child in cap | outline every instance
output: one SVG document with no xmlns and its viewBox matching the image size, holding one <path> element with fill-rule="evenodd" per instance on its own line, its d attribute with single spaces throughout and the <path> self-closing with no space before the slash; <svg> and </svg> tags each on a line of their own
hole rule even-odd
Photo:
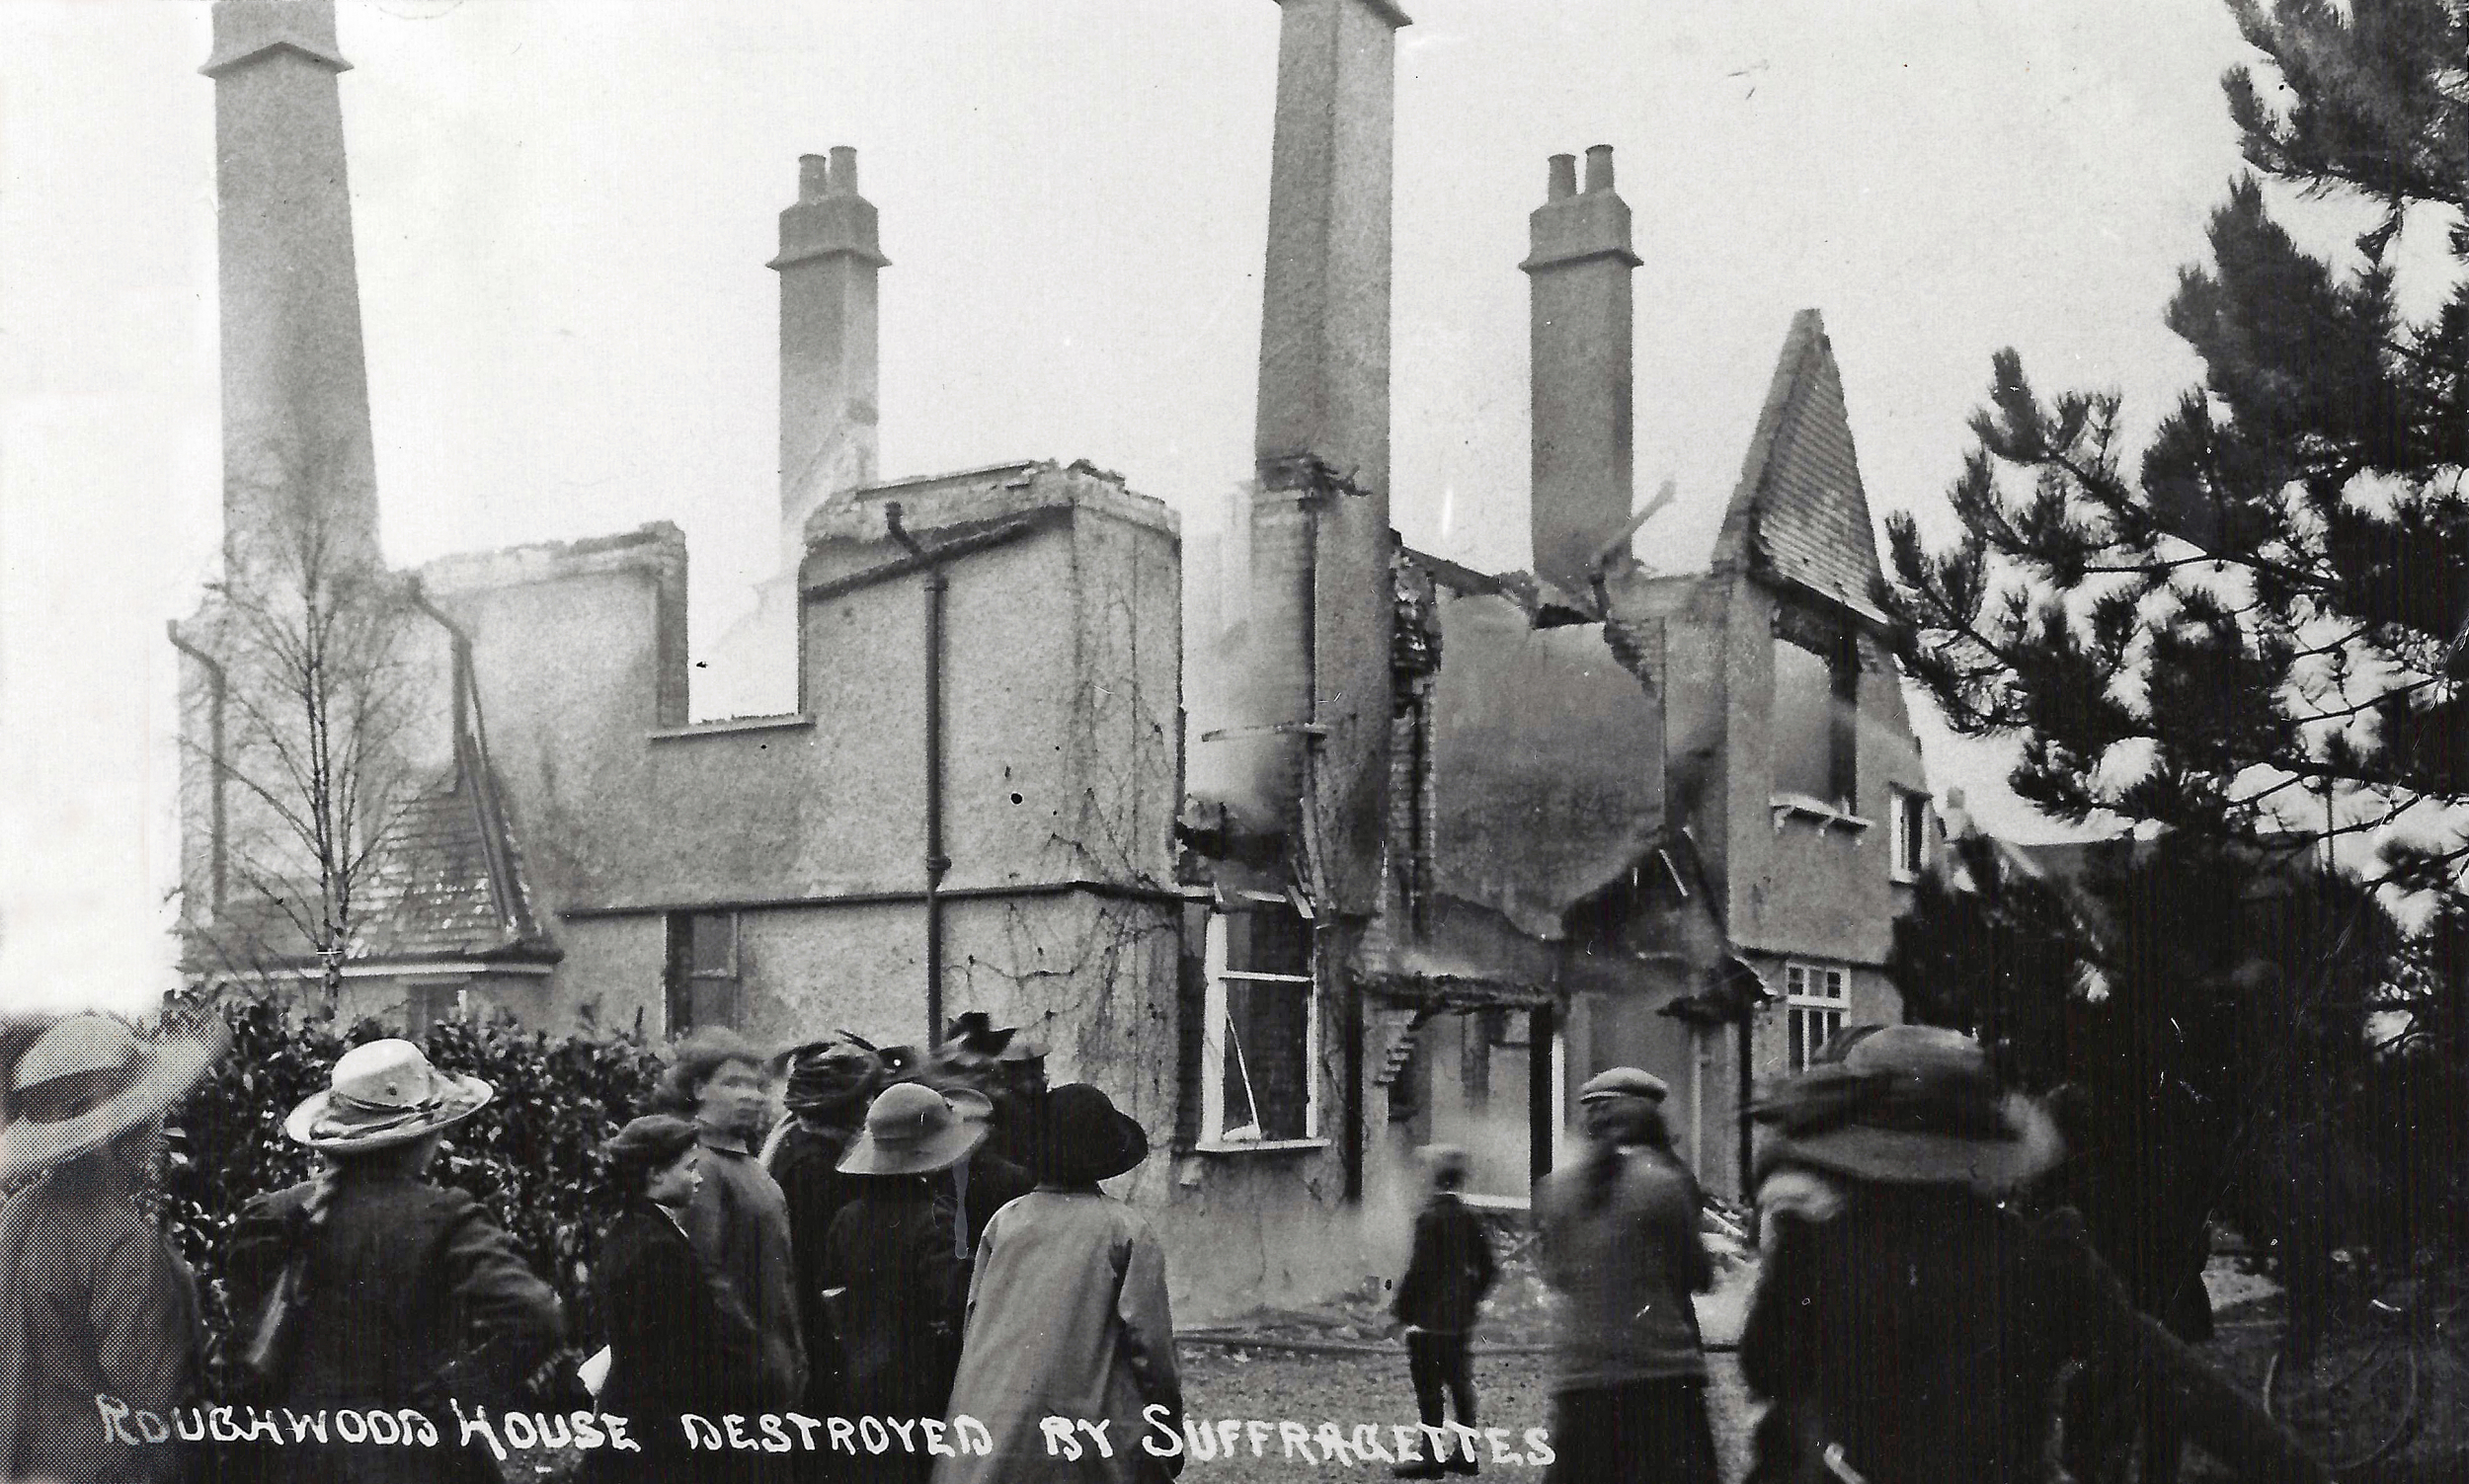
<svg viewBox="0 0 2469 1484">
<path fill-rule="evenodd" d="M 1393 1302 L 1393 1314 L 1405 1325 L 1409 1368 L 1423 1425 L 1437 1429 L 1444 1420 L 1444 1390 L 1454 1402 L 1459 1426 L 1473 1427 L 1476 1418 L 1469 1347 L 1479 1304 L 1495 1278 L 1494 1259 L 1480 1222 L 1458 1196 L 1470 1167 L 1465 1149 L 1434 1144 L 1423 1151 L 1431 1173 L 1432 1191 L 1416 1220 L 1411 1259 Z M 1435 1456 L 1400 1463 L 1393 1472 L 1402 1478 L 1437 1478 L 1445 1473 L 1475 1474 L 1478 1465 L 1461 1443 L 1446 1460 Z"/>
</svg>

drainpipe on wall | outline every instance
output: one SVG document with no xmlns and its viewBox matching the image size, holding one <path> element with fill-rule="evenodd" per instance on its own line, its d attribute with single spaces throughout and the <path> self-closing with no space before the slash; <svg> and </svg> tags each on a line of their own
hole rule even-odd
<svg viewBox="0 0 2469 1484">
<path fill-rule="evenodd" d="M 209 853 L 210 910 L 218 919 L 225 905 L 227 874 L 227 809 L 225 784 L 226 713 L 228 679 L 226 667 L 207 653 L 185 640 L 178 620 L 167 622 L 167 634 L 175 649 L 199 662 L 204 668 L 208 682 Z"/>
<path fill-rule="evenodd" d="M 1738 1066 L 1737 1081 L 1738 1128 L 1737 1134 L 1738 1186 L 1744 1200 L 1754 1200 L 1753 1175 L 1754 1149 L 1753 1122 L 1749 1110 L 1754 1101 L 1753 1051 L 1753 1010 L 1738 1017 L 1736 1034 Z"/>
<path fill-rule="evenodd" d="M 926 564 L 923 581 L 925 803 L 925 956 L 927 1046 L 932 1047 L 941 1038 L 943 1023 L 943 946 L 941 886 L 951 863 L 944 850 L 942 812 L 943 801 L 942 677 L 944 610 L 949 580 L 932 555 L 904 527 L 902 504 L 888 501 L 885 507 L 887 532 L 916 560 Z"/>
<path fill-rule="evenodd" d="M 1549 1003 L 1536 1006 L 1530 1014 L 1528 1072 L 1528 1110 L 1531 1177 L 1538 1181 L 1551 1172 L 1553 1162 L 1553 1141 L 1559 1123 L 1553 1064 L 1553 1046 L 1558 1033 L 1556 1005 Z"/>
</svg>

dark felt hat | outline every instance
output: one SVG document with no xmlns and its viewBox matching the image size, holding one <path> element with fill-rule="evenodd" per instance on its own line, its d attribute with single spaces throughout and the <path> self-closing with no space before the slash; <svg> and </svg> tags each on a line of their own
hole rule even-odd
<svg viewBox="0 0 2469 1484">
<path fill-rule="evenodd" d="M 884 1072 L 882 1058 L 863 1042 L 845 1036 L 806 1044 L 782 1054 L 775 1062 L 775 1070 L 784 1076 L 783 1102 L 791 1111 L 810 1117 L 824 1117 L 861 1106 L 881 1085 Z"/>
<path fill-rule="evenodd" d="M 2064 1143 L 2048 1114 L 2032 1099 L 2000 1087 L 1983 1047 L 1955 1031 L 1923 1026 L 1884 1026 L 1843 1039 L 1840 1059 L 1814 1065 L 1751 1111 L 1758 1120 L 1778 1126 L 1783 1136 L 1761 1162 L 1800 1164 L 1881 1184 L 1962 1186 L 1992 1197 L 2008 1193 L 2053 1167 L 2063 1157 Z"/>
<path fill-rule="evenodd" d="M 1033 1128 L 1030 1156 L 1033 1171 L 1042 1181 L 1070 1185 L 1086 1184 L 1120 1175 L 1137 1167 L 1147 1158 L 1150 1141 L 1138 1122 L 1118 1111 L 1103 1091 L 1086 1083 L 1072 1083 L 1051 1089 L 1042 1100 Z"/>
<path fill-rule="evenodd" d="M 1018 1027 L 994 1028 L 989 1014 L 982 1011 L 971 1011 L 958 1016 L 947 1026 L 943 1040 L 943 1050 L 954 1050 L 966 1055 L 1000 1061 L 1034 1060 L 1048 1055 L 1048 1047 L 1034 1038 L 1024 1035 Z"/>
</svg>

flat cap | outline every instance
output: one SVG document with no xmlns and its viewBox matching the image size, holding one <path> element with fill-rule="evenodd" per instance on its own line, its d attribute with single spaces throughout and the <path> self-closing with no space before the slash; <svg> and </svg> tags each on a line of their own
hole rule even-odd
<svg viewBox="0 0 2469 1484">
<path fill-rule="evenodd" d="M 1610 1068 L 1592 1077 L 1580 1087 L 1579 1102 L 1619 1096 L 1635 1097 L 1659 1104 L 1668 1097 L 1669 1087 L 1663 1080 L 1639 1068 L 1624 1066 Z"/>
</svg>

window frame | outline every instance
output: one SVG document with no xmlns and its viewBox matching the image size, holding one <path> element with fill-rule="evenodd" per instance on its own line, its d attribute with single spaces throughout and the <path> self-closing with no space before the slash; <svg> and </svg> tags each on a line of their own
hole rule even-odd
<svg viewBox="0 0 2469 1484">
<path fill-rule="evenodd" d="M 667 914 L 666 968 L 664 974 L 664 1016 L 666 1033 L 673 1038 L 711 1025 L 737 1030 L 746 1017 L 743 927 L 745 914 L 734 909 L 681 910 Z M 695 968 L 695 923 L 706 918 L 724 919 L 728 922 L 727 973 L 705 971 Z M 694 1015 L 694 992 L 697 984 L 726 985 L 727 1015 L 707 1019 Z"/>
<path fill-rule="evenodd" d="M 1850 1019 L 1850 967 L 1845 964 L 1805 960 L 1789 960 L 1784 967 L 1784 1005 L 1787 1018 L 1787 1070 L 1795 1074 L 1806 1069 L 1816 1054 Z M 1810 1035 L 1812 1026 L 1822 1028 L 1823 1034 Z M 1820 986 L 1813 990 L 1805 986 L 1813 983 Z"/>
<path fill-rule="evenodd" d="M 1889 880 L 1899 884 L 1915 884 L 1927 868 L 1929 857 L 1929 823 L 1932 811 L 1931 796 L 1925 792 L 1896 785 L 1890 791 L 1890 841 Z"/>
<path fill-rule="evenodd" d="M 1815 799 L 1835 815 L 1851 820 L 1859 818 L 1861 797 L 1860 721 L 1861 643 L 1858 634 L 1847 622 L 1797 602 L 1786 602 L 1776 610 L 1771 627 L 1774 645 L 1794 648 L 1815 659 L 1825 671 L 1827 712 L 1825 738 L 1827 787 L 1821 791 L 1783 788 L 1778 781 L 1785 771 L 1773 751 L 1772 719 L 1780 708 L 1783 683 L 1778 661 L 1770 659 L 1769 739 L 1769 790 L 1777 795 Z M 1792 771 L 1796 776 L 1809 758 L 1797 758 Z"/>
<path fill-rule="evenodd" d="M 1211 910 L 1205 930 L 1202 1051 L 1200 1086 L 1201 1120 L 1195 1151 L 1213 1153 L 1323 1148 L 1330 1142 L 1322 1133 L 1323 1099 L 1319 1066 L 1323 1039 L 1315 974 L 1290 975 L 1229 969 L 1229 918 L 1256 907 L 1294 907 L 1287 898 L 1245 893 L 1236 897 L 1237 905 Z M 1296 1138 L 1228 1138 L 1225 1085 L 1228 1050 L 1227 1026 L 1231 1008 L 1228 984 L 1237 982 L 1285 986 L 1303 993 L 1305 1004 L 1304 1136 Z M 1305 917 L 1307 931 L 1314 925 Z"/>
<path fill-rule="evenodd" d="M 470 996 L 468 981 L 415 981 L 406 984 L 407 1031 L 416 1038 L 424 1037 L 438 1024 L 470 1021 Z"/>
</svg>

